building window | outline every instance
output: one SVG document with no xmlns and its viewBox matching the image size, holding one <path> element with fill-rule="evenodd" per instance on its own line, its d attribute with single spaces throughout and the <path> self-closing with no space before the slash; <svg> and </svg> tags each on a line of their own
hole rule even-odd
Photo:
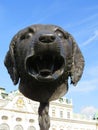
<svg viewBox="0 0 98 130">
<path fill-rule="evenodd" d="M 8 116 L 2 116 L 2 118 L 1 116 L 2 120 L 8 120 Z"/>
<path fill-rule="evenodd" d="M 34 119 L 29 119 L 29 122 L 32 123 L 34 122 Z"/>
<path fill-rule="evenodd" d="M 22 120 L 19 116 L 18 118 L 17 116 L 16 121 L 21 121 Z"/>
<path fill-rule="evenodd" d="M 29 125 L 28 130 L 36 130 L 34 126 L 30 126 Z"/>
<path fill-rule="evenodd" d="M 23 127 L 20 125 L 16 125 L 14 128 L 14 130 L 23 130 Z"/>
<path fill-rule="evenodd" d="M 70 116 L 70 112 L 67 112 L 67 117 L 69 120 Z"/>
<path fill-rule="evenodd" d="M 38 109 L 38 104 L 36 102 L 33 106 L 34 111 L 37 113 L 39 112 L 37 111 Z"/>
<path fill-rule="evenodd" d="M 60 118 L 63 118 L 63 110 L 60 110 Z"/>
<path fill-rule="evenodd" d="M 4 123 L 5 124 L 1 124 L 0 126 L 0 130 L 10 130 L 9 126 L 8 125 Z"/>
<path fill-rule="evenodd" d="M 56 113 L 55 112 L 55 108 L 53 108 L 52 111 L 52 117 L 55 117 Z"/>
</svg>

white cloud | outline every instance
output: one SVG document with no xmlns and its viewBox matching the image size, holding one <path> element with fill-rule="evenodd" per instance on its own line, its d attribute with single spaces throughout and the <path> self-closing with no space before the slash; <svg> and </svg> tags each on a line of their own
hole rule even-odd
<svg viewBox="0 0 98 130">
<path fill-rule="evenodd" d="M 92 25 L 95 25 L 96 20 L 98 17 L 98 13 L 95 13 L 95 14 L 88 16 L 90 17 L 85 17 L 82 19 L 81 19 L 78 21 L 74 23 L 70 23 L 70 24 L 66 26 L 64 26 L 69 28 L 76 27 L 80 26 L 78 27 L 86 25 L 87 27 L 88 29 L 88 27 L 92 29 Z M 85 31 L 89 31 L 87 30 L 85 30 Z M 90 22 L 90 27 L 89 25 Z M 94 19 L 94 23 L 93 21 Z M 83 29 L 84 31 L 84 27 Z"/>
<path fill-rule="evenodd" d="M 82 77 L 84 78 L 82 79 L 78 82 L 78 83 L 76 87 L 72 87 L 68 88 L 71 90 L 68 92 L 74 93 L 72 92 L 76 92 L 80 93 L 78 92 L 83 93 L 90 93 L 90 92 L 98 90 L 98 66 L 95 66 L 91 67 L 85 70 L 85 71 Z"/>
<path fill-rule="evenodd" d="M 93 41 L 97 39 L 98 39 L 98 31 L 97 29 L 94 33 L 94 35 L 93 35 L 84 42 L 83 41 L 82 46 L 85 46 L 89 44 Z"/>
<path fill-rule="evenodd" d="M 85 80 L 78 83 L 76 87 L 70 87 L 70 91 L 71 93 L 73 92 L 77 92 L 80 93 L 78 92 L 83 93 L 89 93 L 96 90 L 98 87 L 97 88 L 98 84 L 98 80 L 97 79 L 93 79 L 91 80 Z"/>
<path fill-rule="evenodd" d="M 80 24 L 84 24 L 90 22 L 98 17 L 98 13 L 94 13 L 96 14 L 90 15 L 90 16 L 85 18 L 78 23 L 80 26 Z"/>
<path fill-rule="evenodd" d="M 82 108 L 80 113 L 86 115 L 88 117 L 94 118 L 93 117 L 94 115 L 98 109 L 97 109 L 93 106 L 87 106 L 83 108 Z"/>
<path fill-rule="evenodd" d="M 87 76 L 88 76 L 94 79 L 97 78 L 98 81 L 98 66 L 94 66 L 92 67 L 91 67 L 85 71 L 88 71 L 86 72 Z"/>
</svg>

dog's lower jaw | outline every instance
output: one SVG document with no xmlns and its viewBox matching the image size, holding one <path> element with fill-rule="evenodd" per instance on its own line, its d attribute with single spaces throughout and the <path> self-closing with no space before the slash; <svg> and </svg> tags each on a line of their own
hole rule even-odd
<svg viewBox="0 0 98 130">
<path fill-rule="evenodd" d="M 67 79 L 64 83 L 64 80 L 63 82 L 61 78 L 54 82 L 44 83 L 46 82 L 42 83 L 37 81 L 38 80 L 32 79 L 32 82 L 31 79 L 26 79 L 25 77 L 25 81 L 21 79 L 20 82 L 19 89 L 22 94 L 27 97 L 33 100 L 41 102 L 45 102 L 55 100 L 65 95 L 66 92 L 67 94 L 68 88 Z"/>
<path fill-rule="evenodd" d="M 54 92 L 50 99 L 48 100 L 51 101 L 56 100 L 62 97 L 67 93 L 68 89 L 68 84 L 66 83 L 67 84 L 64 83 L 62 84 L 58 87 L 57 88 Z M 63 91 L 62 92 L 62 90 L 63 90 Z"/>
</svg>

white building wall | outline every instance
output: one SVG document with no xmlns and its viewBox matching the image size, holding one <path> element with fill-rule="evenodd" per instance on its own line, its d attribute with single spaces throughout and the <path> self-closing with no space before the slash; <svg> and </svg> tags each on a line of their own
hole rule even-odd
<svg viewBox="0 0 98 130">
<path fill-rule="evenodd" d="M 0 130 L 35 130 L 39 130 L 38 119 L 38 109 L 39 103 L 37 102 L 32 101 L 26 98 L 21 94 L 17 91 L 10 94 L 9 95 L 7 98 L 0 100 Z M 50 103 L 50 106 L 49 113 L 51 121 L 51 125 L 49 130 L 98 130 L 98 123 L 97 121 L 86 118 L 81 118 L 81 115 L 73 113 L 73 105 L 71 100 L 70 100 L 66 102 L 66 99 L 62 99 L 64 100 L 57 100 Z M 16 127 L 17 125 L 17 129 Z M 8 126 L 8 129 L 7 128 Z"/>
</svg>

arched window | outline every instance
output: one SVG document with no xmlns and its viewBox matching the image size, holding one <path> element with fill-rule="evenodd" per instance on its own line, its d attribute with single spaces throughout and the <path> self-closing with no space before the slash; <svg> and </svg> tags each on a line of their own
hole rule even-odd
<svg viewBox="0 0 98 130">
<path fill-rule="evenodd" d="M 62 126 L 61 125 L 59 130 L 64 130 L 64 127 Z"/>
<path fill-rule="evenodd" d="M 52 130 L 56 130 L 56 126 L 54 125 L 50 128 L 52 128 Z"/>
<path fill-rule="evenodd" d="M 54 128 L 52 128 L 52 130 L 57 130 Z"/>
<path fill-rule="evenodd" d="M 29 130 L 35 130 L 37 129 L 33 126 L 29 126 L 28 129 Z"/>
<path fill-rule="evenodd" d="M 14 128 L 14 130 L 23 130 L 23 127 L 20 125 L 16 125 Z"/>
<path fill-rule="evenodd" d="M 0 124 L 0 130 L 10 130 L 10 126 L 9 128 L 8 124 L 4 123 L 2 124 Z"/>
</svg>

